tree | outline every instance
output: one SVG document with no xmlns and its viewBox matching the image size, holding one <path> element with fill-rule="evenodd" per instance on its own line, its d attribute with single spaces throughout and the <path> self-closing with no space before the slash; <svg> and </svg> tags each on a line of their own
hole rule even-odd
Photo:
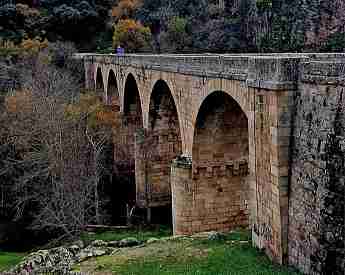
<svg viewBox="0 0 345 275">
<path fill-rule="evenodd" d="M 120 20 L 114 27 L 113 42 L 113 46 L 122 45 L 128 53 L 129 52 L 142 51 L 146 51 L 150 49 L 151 35 L 150 29 L 148 27 L 144 27 L 140 22 L 129 19 L 124 20 Z"/>
<path fill-rule="evenodd" d="M 238 21 L 234 20 L 230 21 L 222 18 L 221 19 L 211 20 L 200 28 L 197 32 L 193 32 L 193 38 L 194 48 L 196 48 L 200 51 L 217 52 L 237 52 L 242 51 L 247 47 L 246 41 L 242 34 L 240 30 L 240 25 Z"/>
<path fill-rule="evenodd" d="M 163 51 L 183 52 L 183 51 L 188 49 L 191 45 L 191 40 L 190 36 L 187 32 L 187 19 L 179 17 L 173 17 L 169 23 L 166 31 L 161 34 L 161 47 Z"/>
<path fill-rule="evenodd" d="M 112 17 L 117 21 L 121 19 L 132 19 L 134 16 L 135 12 L 142 4 L 142 0 L 120 0 L 118 4 L 112 8 Z"/>
<path fill-rule="evenodd" d="M 19 65 L 21 90 L 17 90 L 13 95 L 8 95 L 5 100 L 5 107 L 0 116 L 0 122 L 3 126 L 0 130 L 0 152 L 1 156 L 0 167 L 0 195 L 3 194 L 0 212 L 7 213 L 7 218 L 18 220 L 30 220 L 31 228 L 38 231 L 47 231 L 61 234 L 70 237 L 82 230 L 86 224 L 102 221 L 102 201 L 98 195 L 99 176 L 105 173 L 100 160 L 105 141 L 108 137 L 106 127 L 98 127 L 94 130 L 89 124 L 90 118 L 97 109 L 83 110 L 72 117 L 67 106 L 76 105 L 79 100 L 80 80 L 69 71 L 69 62 L 65 59 L 61 62 L 61 51 L 53 54 L 54 48 L 39 50 L 37 58 L 24 63 L 23 67 Z M 4 209 L 13 209 L 8 213 Z M 62 51 L 65 57 L 65 52 L 66 46 Z"/>
</svg>

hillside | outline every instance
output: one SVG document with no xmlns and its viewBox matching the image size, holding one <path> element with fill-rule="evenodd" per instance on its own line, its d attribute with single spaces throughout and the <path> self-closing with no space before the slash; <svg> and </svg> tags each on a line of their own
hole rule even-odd
<svg viewBox="0 0 345 275">
<path fill-rule="evenodd" d="M 74 42 L 80 51 L 92 51 L 107 52 L 112 51 L 112 40 L 114 29 L 119 28 L 118 21 L 132 19 L 149 28 L 151 35 L 146 38 L 147 44 L 133 43 L 129 45 L 127 51 L 184 52 L 225 52 L 312 51 L 342 51 L 344 47 L 344 22 L 345 6 L 344 1 L 339 0 L 333 1 L 281 0 L 277 1 L 267 0 L 240 0 L 216 1 L 174 0 L 170 1 L 162 0 L 86 0 L 82 1 L 50 0 L 31 1 L 21 0 L 15 5 L 8 4 L 0 7 L 0 38 L 18 42 L 25 38 L 41 37 L 53 42 L 57 40 L 70 41 Z M 141 39 L 134 30 L 132 36 L 124 36 L 121 42 L 125 44 L 132 39 L 136 42 Z"/>
</svg>

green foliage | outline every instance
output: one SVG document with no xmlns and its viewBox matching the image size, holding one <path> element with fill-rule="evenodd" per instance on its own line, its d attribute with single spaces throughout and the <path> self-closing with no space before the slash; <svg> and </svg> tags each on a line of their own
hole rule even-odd
<svg viewBox="0 0 345 275">
<path fill-rule="evenodd" d="M 272 8 L 272 0 L 256 0 L 256 5 L 259 11 L 260 12 L 264 12 L 262 11 L 268 10 Z"/>
<path fill-rule="evenodd" d="M 237 52 L 242 51 L 246 48 L 247 44 L 243 35 L 241 31 L 241 26 L 239 21 L 235 19 L 231 20 L 227 20 L 223 18 L 208 21 L 205 25 L 201 26 L 197 32 L 193 32 L 193 37 L 194 45 L 192 45 L 200 51 L 217 52 Z"/>
<path fill-rule="evenodd" d="M 19 53 L 19 47 L 16 46 L 12 41 L 4 40 L 0 40 L 0 56 L 5 57 L 17 56 Z"/>
<path fill-rule="evenodd" d="M 141 241 L 145 241 L 151 238 L 158 238 L 167 237 L 172 235 L 171 228 L 163 226 L 158 227 L 154 227 L 126 229 L 119 229 L 115 231 L 109 231 L 99 232 L 95 234 L 89 234 L 86 232 L 83 233 L 81 237 L 85 242 L 90 242 L 94 240 L 115 241 L 130 237 L 134 237 Z"/>
<path fill-rule="evenodd" d="M 3 271 L 4 271 L 14 266 L 20 262 L 25 255 L 24 253 L 6 252 L 4 252 L 0 250 L 0 272 Z"/>
<path fill-rule="evenodd" d="M 128 52 L 152 50 L 151 45 L 158 51 L 177 52 L 201 52 L 205 51 L 220 52 L 249 52 L 253 51 L 266 52 L 278 52 L 314 50 L 329 51 L 341 51 L 342 36 L 340 31 L 329 31 L 331 36 L 325 41 L 321 41 L 316 31 L 329 22 L 337 22 L 341 20 L 334 9 L 334 4 L 325 9 L 322 1 L 305 2 L 278 0 L 255 0 L 225 1 L 225 9 L 220 9 L 217 1 L 195 0 L 121 0 L 117 1 L 109 0 L 40 0 L 39 6 L 34 7 L 30 4 L 5 5 L 0 8 L 0 38 L 20 43 L 22 39 L 40 36 L 50 41 L 65 40 L 74 42 L 80 51 L 92 51 L 100 53 L 112 53 L 111 42 L 123 44 Z M 110 28 L 113 22 L 120 24 L 120 19 L 138 21 L 150 28 L 152 35 L 147 32 L 142 33 L 137 31 L 125 32 L 120 31 L 112 38 L 107 34 L 114 31 Z M 239 23 L 229 23 L 230 21 Z"/>
<path fill-rule="evenodd" d="M 112 31 L 111 31 L 105 30 L 107 31 L 101 32 L 99 34 L 96 38 L 96 52 L 102 54 L 109 54 L 114 52 L 113 48 L 112 35 L 113 35 Z"/>
<path fill-rule="evenodd" d="M 178 35 L 182 34 L 186 32 L 187 20 L 186 18 L 183 18 L 175 16 L 176 17 L 173 17 L 169 25 L 169 30 L 170 28 L 171 32 L 177 35 Z"/>
<path fill-rule="evenodd" d="M 163 33 L 161 39 L 162 43 L 161 48 L 162 46 L 163 51 L 169 51 L 180 52 L 185 50 L 189 47 L 191 43 L 191 39 L 189 34 L 187 32 L 187 24 L 188 22 L 186 18 L 175 16 L 169 21 L 167 28 L 167 32 Z"/>
<path fill-rule="evenodd" d="M 329 37 L 328 38 L 324 43 L 321 48 L 321 51 L 338 52 L 343 52 L 345 49 L 345 33 L 339 32 L 337 32 L 335 33 Z"/>
<path fill-rule="evenodd" d="M 94 266 L 94 270 L 126 275 L 162 275 L 182 274 L 193 275 L 227 274 L 246 275 L 256 274 L 269 275 L 298 275 L 298 273 L 286 267 L 274 265 L 264 254 L 252 247 L 248 232 L 232 232 L 222 240 L 211 240 L 195 238 L 184 238 L 173 240 L 167 240 L 155 242 L 142 247 L 123 252 L 119 255 L 98 257 L 95 261 L 86 262 L 85 266 L 83 264 L 78 265 L 78 269 L 84 271 L 83 267 L 87 267 Z"/>
<path fill-rule="evenodd" d="M 94 38 L 96 33 L 103 30 L 108 19 L 108 12 L 113 2 L 109 0 L 86 0 L 82 1 L 76 0 L 67 1 L 63 0 L 41 0 L 40 5 L 35 8 L 29 7 L 27 4 L 7 5 L 0 7 L 0 38 L 14 40 L 17 44 L 24 38 L 32 38 L 38 36 L 46 38 L 50 41 L 63 40 L 72 41 L 81 47 L 89 50 L 95 46 Z"/>
</svg>

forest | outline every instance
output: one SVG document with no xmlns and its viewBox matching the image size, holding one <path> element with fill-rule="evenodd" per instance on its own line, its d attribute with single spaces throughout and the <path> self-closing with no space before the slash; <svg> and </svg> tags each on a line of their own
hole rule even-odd
<svg viewBox="0 0 345 275">
<path fill-rule="evenodd" d="M 107 0 L 21 0 L 17 1 L 4 1 L 0 8 L 0 37 L 3 41 L 12 41 L 17 44 L 26 39 L 38 39 L 42 41 L 46 39 L 50 42 L 63 41 L 69 41 L 74 43 L 79 51 L 87 51 L 103 53 L 111 53 L 117 44 L 122 44 L 127 52 L 180 52 L 185 53 L 208 52 L 231 52 L 340 51 L 344 50 L 344 20 L 345 6 L 342 1 L 272 0 L 215 0 L 211 1 L 201 0 Z"/>
</svg>

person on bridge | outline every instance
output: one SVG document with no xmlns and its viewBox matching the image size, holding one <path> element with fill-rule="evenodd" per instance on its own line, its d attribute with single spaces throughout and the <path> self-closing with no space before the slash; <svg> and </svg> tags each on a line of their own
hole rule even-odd
<svg viewBox="0 0 345 275">
<path fill-rule="evenodd" d="M 124 55 L 125 51 L 124 53 L 124 48 L 121 47 L 121 45 L 118 45 L 116 50 L 116 54 L 119 55 Z"/>
</svg>

